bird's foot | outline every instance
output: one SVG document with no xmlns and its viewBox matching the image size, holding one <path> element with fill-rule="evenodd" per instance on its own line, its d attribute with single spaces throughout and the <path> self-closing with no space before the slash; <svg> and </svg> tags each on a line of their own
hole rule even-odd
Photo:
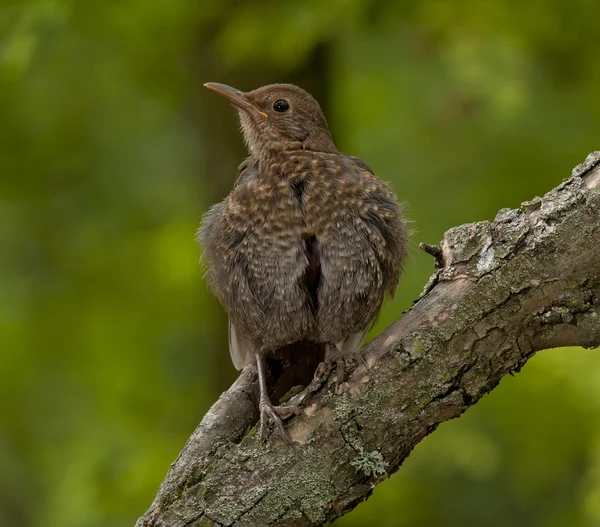
<svg viewBox="0 0 600 527">
<path fill-rule="evenodd" d="M 345 375 L 346 367 L 346 361 L 344 357 L 340 351 L 335 344 L 329 344 L 329 350 L 330 352 L 327 358 L 329 363 L 331 367 L 335 369 L 335 393 L 339 394 L 343 393 L 343 388 L 342 390 Z"/>
<path fill-rule="evenodd" d="M 260 445 L 264 444 L 268 431 L 269 421 L 273 422 L 280 436 L 286 444 L 293 445 L 291 438 L 285 429 L 281 418 L 291 415 L 299 415 L 304 414 L 303 410 L 296 406 L 274 406 L 267 397 L 261 399 L 259 405 L 260 417 L 259 440 Z"/>
<path fill-rule="evenodd" d="M 340 353 L 337 357 L 332 357 L 331 361 L 332 365 L 335 369 L 335 394 L 342 394 L 344 390 L 343 389 L 343 384 L 345 379 L 346 365 L 346 361 Z"/>
<path fill-rule="evenodd" d="M 348 384 L 344 382 L 348 363 L 355 362 L 357 366 L 362 365 L 368 372 L 369 368 L 367 361 L 359 350 L 349 356 L 344 357 L 335 345 L 331 344 L 330 347 L 330 353 L 327 362 L 319 364 L 315 373 L 315 379 L 326 371 L 335 371 L 335 394 L 343 394 L 345 390 L 344 387 Z"/>
<path fill-rule="evenodd" d="M 313 382 L 320 382 L 324 376 L 329 375 L 331 369 L 331 365 L 328 360 L 325 362 L 320 362 L 317 367 L 314 374 L 313 378 Z"/>
</svg>

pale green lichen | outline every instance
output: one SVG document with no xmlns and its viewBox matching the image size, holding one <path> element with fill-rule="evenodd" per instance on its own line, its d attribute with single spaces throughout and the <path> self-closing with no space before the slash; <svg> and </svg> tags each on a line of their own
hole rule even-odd
<svg viewBox="0 0 600 527">
<path fill-rule="evenodd" d="M 411 358 L 414 359 L 420 358 L 423 355 L 424 351 L 423 344 L 418 339 L 414 339 L 412 348 L 410 351 Z"/>
<path fill-rule="evenodd" d="M 249 439 L 253 439 L 256 437 L 257 433 L 257 427 L 255 426 L 247 433 L 246 438 Z"/>
<path fill-rule="evenodd" d="M 419 405 L 422 409 L 423 408 L 427 406 L 431 403 L 432 399 L 432 397 L 428 396 L 426 396 L 423 400 L 421 404 Z"/>
<path fill-rule="evenodd" d="M 280 400 L 280 404 L 282 404 L 286 403 L 296 395 L 302 391 L 304 387 L 300 386 L 293 386 Z"/>
<path fill-rule="evenodd" d="M 361 471 L 367 476 L 372 476 L 379 477 L 387 474 L 386 468 L 388 464 L 383 458 L 380 452 L 376 450 L 369 452 L 365 452 L 363 448 L 359 447 L 358 452 L 358 456 L 349 463 L 358 470 L 356 471 Z"/>
<path fill-rule="evenodd" d="M 336 399 L 335 404 L 333 411 L 333 418 L 337 421 L 347 421 L 350 416 L 355 409 L 355 405 L 346 392 L 344 394 Z"/>
<path fill-rule="evenodd" d="M 534 313 L 544 324 L 551 324 L 564 323 L 568 324 L 573 323 L 574 319 L 573 313 L 567 308 L 563 306 L 556 306 L 558 307 L 553 307 L 545 311 Z"/>
</svg>

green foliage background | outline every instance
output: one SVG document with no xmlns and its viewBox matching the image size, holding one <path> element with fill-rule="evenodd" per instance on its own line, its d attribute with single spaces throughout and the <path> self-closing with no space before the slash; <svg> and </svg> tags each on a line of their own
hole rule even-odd
<svg viewBox="0 0 600 527">
<path fill-rule="evenodd" d="M 594 0 L 475 0 L 380 2 L 372 0 L 244 1 L 151 0 L 2 0 L 0 12 L 0 526 L 118 527 L 131 525 L 149 505 L 169 465 L 207 409 L 236 376 L 227 353 L 225 316 L 205 288 L 193 235 L 204 210 L 227 193 L 244 152 L 233 110 L 200 86 L 207 81 L 224 82 L 246 90 L 272 82 L 291 81 L 306 87 L 323 103 L 339 148 L 366 160 L 382 178 L 391 181 L 413 223 L 411 260 L 397 297 L 385 310 L 375 332 L 394 321 L 419 293 L 432 270 L 432 259 L 416 250 L 418 241 L 438 242 L 447 228 L 465 222 L 492 219 L 499 208 L 515 206 L 556 186 L 591 151 L 600 147 L 600 47 L 598 43 L 599 3 Z M 370 499 L 336 524 L 342 526 L 600 526 L 600 357 L 593 351 L 566 349 L 542 353 L 459 420 L 445 424 L 417 448 L 398 473 L 376 489 Z"/>
</svg>

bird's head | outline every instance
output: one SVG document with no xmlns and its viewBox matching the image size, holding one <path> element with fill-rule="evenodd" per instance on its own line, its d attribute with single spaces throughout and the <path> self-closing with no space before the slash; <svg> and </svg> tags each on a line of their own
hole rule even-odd
<svg viewBox="0 0 600 527">
<path fill-rule="evenodd" d="M 205 87 L 216 93 L 237 108 L 245 142 L 251 155 L 258 159 L 285 151 L 301 149 L 324 152 L 336 152 L 337 150 L 332 140 L 325 117 L 317 101 L 306 91 L 292 84 L 280 84 L 268 85 L 249 92 L 243 92 L 229 86 L 217 83 L 205 83 Z"/>
</svg>

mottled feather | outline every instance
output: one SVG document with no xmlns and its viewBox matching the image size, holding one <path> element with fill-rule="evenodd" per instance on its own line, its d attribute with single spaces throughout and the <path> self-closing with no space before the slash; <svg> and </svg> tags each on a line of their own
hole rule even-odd
<svg viewBox="0 0 600 527">
<path fill-rule="evenodd" d="M 275 85 L 244 94 L 246 99 L 270 117 L 261 120 L 251 112 L 240 111 L 243 133 L 251 155 L 240 165 L 234 188 L 224 200 L 211 208 L 205 216 L 198 236 L 208 268 L 208 284 L 229 314 L 230 354 L 237 369 L 252 361 L 255 351 L 276 358 L 279 349 L 301 342 L 335 344 L 344 353 L 356 351 L 380 309 L 386 295 L 393 296 L 398 284 L 407 248 L 406 232 L 397 200 L 387 185 L 360 159 L 340 153 L 333 143 L 318 103 L 301 89 L 288 85 Z M 272 113 L 273 100 L 290 100 L 295 113 L 282 118 Z"/>
</svg>

